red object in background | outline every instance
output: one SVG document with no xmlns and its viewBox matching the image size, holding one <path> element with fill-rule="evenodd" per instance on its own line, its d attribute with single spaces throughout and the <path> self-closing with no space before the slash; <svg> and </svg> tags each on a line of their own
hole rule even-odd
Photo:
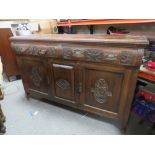
<svg viewBox="0 0 155 155">
<path fill-rule="evenodd" d="M 145 90 L 143 90 L 143 89 L 139 91 L 138 95 L 140 96 L 144 96 L 145 99 L 151 101 L 155 101 L 155 93 Z"/>
<path fill-rule="evenodd" d="M 146 65 L 146 67 L 148 70 L 155 71 L 155 62 L 151 60 L 149 60 Z"/>
</svg>

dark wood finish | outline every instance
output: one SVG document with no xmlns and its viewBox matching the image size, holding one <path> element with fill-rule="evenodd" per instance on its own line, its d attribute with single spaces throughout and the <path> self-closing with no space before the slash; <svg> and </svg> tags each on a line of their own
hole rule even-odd
<svg viewBox="0 0 155 155">
<path fill-rule="evenodd" d="M 21 73 L 23 78 L 22 79 L 25 84 L 25 89 L 27 94 L 32 94 L 30 93 L 39 94 L 42 96 L 46 96 L 45 97 L 49 95 L 49 91 L 50 91 L 48 87 L 49 87 L 50 81 L 49 77 L 46 75 L 50 74 L 48 72 L 47 61 L 46 59 L 42 59 L 34 57 L 25 57 L 20 59 L 22 60 L 18 62 L 22 71 Z"/>
<path fill-rule="evenodd" d="M 10 28 L 0 28 L 0 56 L 2 57 L 2 61 L 4 69 L 4 71 L 9 79 L 10 76 L 14 76 L 19 75 L 19 72 L 15 56 L 15 53 L 13 52 L 11 47 L 9 38 L 12 36 L 12 33 Z"/>
<path fill-rule="evenodd" d="M 148 45 L 148 41 L 144 37 L 132 36 L 113 36 L 91 35 L 44 35 L 42 36 L 35 35 L 27 37 L 11 37 L 12 47 L 16 54 L 18 63 L 21 73 L 24 86 L 26 93 L 35 96 L 48 99 L 54 101 L 86 111 L 94 113 L 99 115 L 117 119 L 121 121 L 123 127 L 126 127 L 130 113 L 130 109 L 136 84 L 138 72 L 143 54 L 145 45 Z M 40 70 L 37 69 L 31 70 L 37 66 Z"/>
</svg>

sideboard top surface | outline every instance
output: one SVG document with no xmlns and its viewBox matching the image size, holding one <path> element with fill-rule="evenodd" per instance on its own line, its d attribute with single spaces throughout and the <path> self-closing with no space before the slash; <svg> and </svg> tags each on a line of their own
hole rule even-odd
<svg viewBox="0 0 155 155">
<path fill-rule="evenodd" d="M 24 36 L 15 36 L 10 38 L 11 40 L 16 42 L 21 41 L 29 41 L 54 42 L 59 42 L 79 43 L 97 43 L 104 44 L 109 45 L 107 44 L 118 45 L 116 44 L 123 45 L 128 45 L 144 46 L 144 47 L 148 45 L 149 43 L 146 37 L 144 36 L 123 35 L 109 35 L 87 34 L 32 34 L 34 35 Z"/>
</svg>

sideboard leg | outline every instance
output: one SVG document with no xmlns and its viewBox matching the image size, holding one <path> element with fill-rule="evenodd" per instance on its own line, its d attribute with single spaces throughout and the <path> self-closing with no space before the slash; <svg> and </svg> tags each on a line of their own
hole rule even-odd
<svg viewBox="0 0 155 155">
<path fill-rule="evenodd" d="M 26 95 L 27 100 L 31 99 L 30 98 L 30 93 L 28 92 L 25 93 Z"/>
<path fill-rule="evenodd" d="M 122 122 L 121 128 L 121 132 L 124 134 L 126 134 L 127 129 L 129 120 Z"/>
</svg>

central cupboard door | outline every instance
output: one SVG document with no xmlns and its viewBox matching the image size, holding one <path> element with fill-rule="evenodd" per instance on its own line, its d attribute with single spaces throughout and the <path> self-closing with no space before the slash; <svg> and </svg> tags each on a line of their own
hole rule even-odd
<svg viewBox="0 0 155 155">
<path fill-rule="evenodd" d="M 76 77 L 78 76 L 77 73 L 76 68 L 74 64 L 67 64 L 57 63 L 53 63 L 52 65 L 53 71 L 54 89 L 54 97 L 58 100 L 63 102 L 61 103 L 68 103 L 73 106 L 76 105 L 77 101 L 76 87 L 78 78 Z"/>
</svg>

